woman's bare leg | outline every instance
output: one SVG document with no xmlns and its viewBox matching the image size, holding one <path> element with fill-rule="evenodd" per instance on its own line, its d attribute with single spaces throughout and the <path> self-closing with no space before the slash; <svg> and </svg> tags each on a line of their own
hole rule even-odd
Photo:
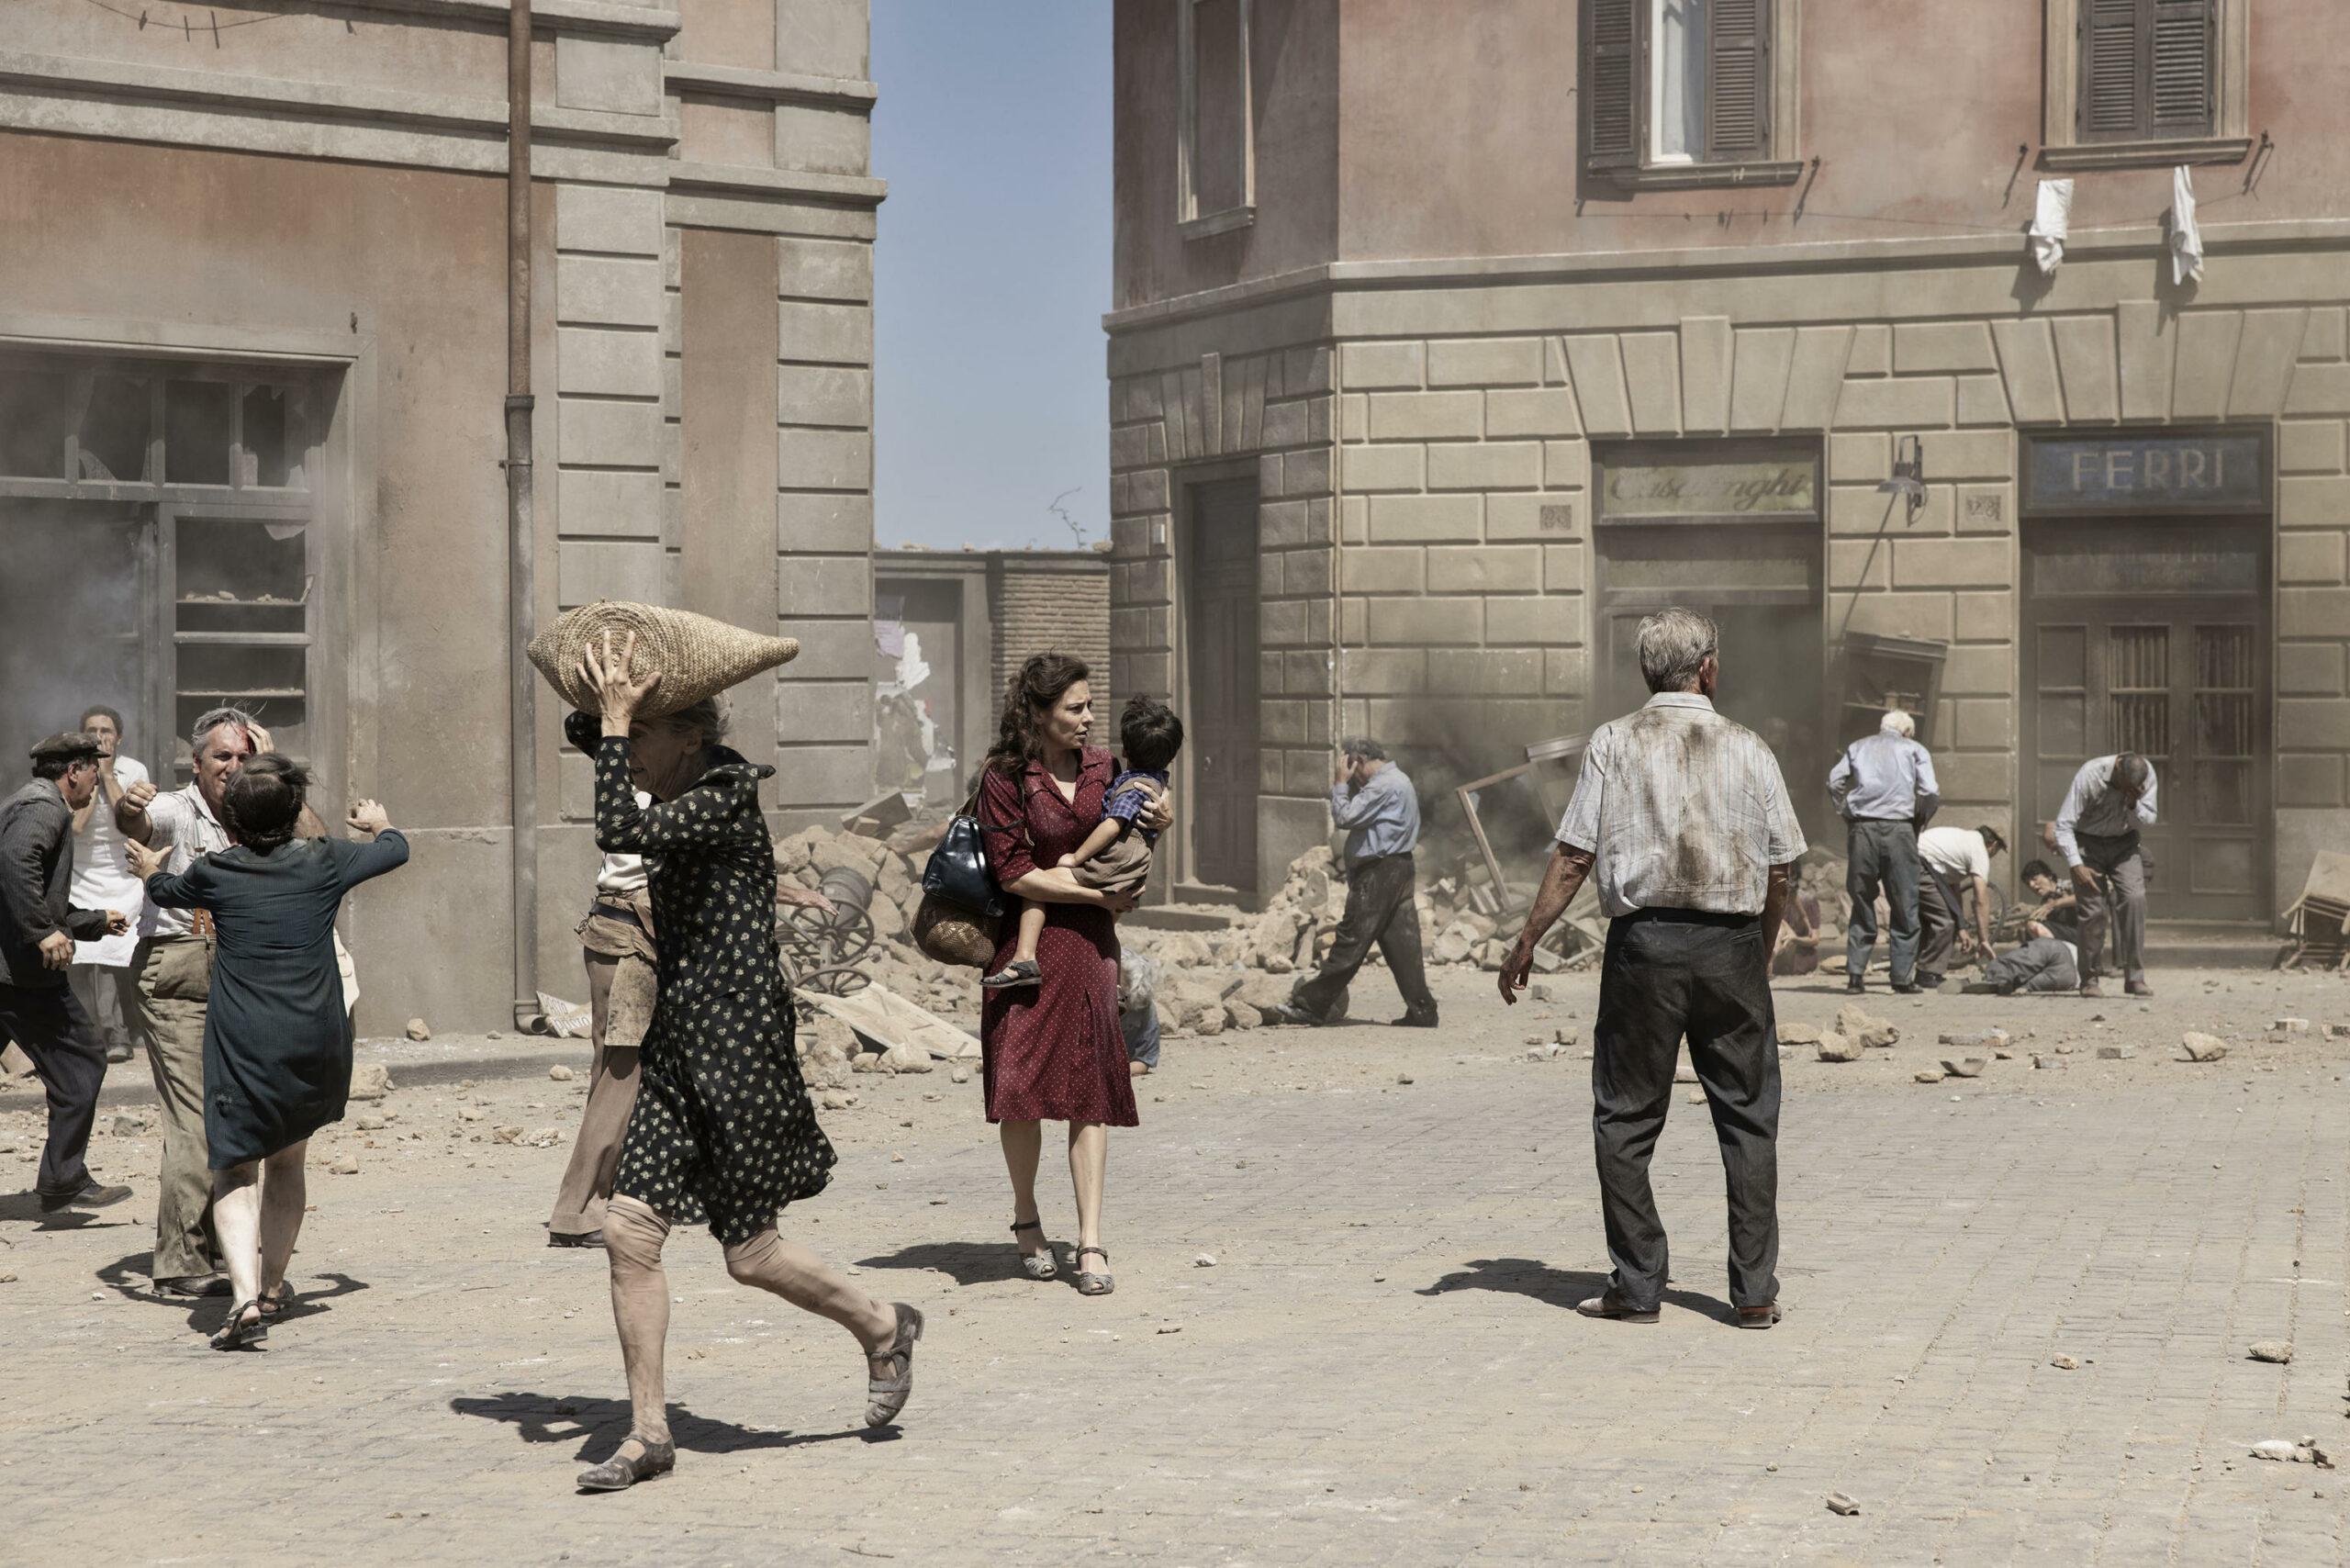
<svg viewBox="0 0 2350 1568">
<path fill-rule="evenodd" d="M 259 1299 L 262 1263 L 260 1244 L 263 1161 L 252 1161 L 213 1171 L 213 1221 L 218 1246 L 231 1283 L 232 1303 L 241 1304 Z"/>
<path fill-rule="evenodd" d="M 264 1296 L 277 1289 L 285 1278 L 303 1221 L 307 1200 L 306 1164 L 307 1138 L 268 1157 L 263 1164 L 259 1214 L 259 1267 L 258 1292 Z"/>
<path fill-rule="evenodd" d="M 1014 1221 L 1024 1223 L 1040 1218 L 1035 1189 L 1041 1154 L 1041 1125 L 1035 1121 L 1004 1121 L 999 1125 L 1000 1138 L 1014 1198 Z M 1041 1228 L 1019 1231 L 1017 1244 L 1024 1256 L 1045 1253 L 1049 1248 Z"/>
<path fill-rule="evenodd" d="M 1107 1128 L 1101 1123 L 1072 1123 L 1069 1130 L 1069 1158 L 1078 1215 L 1078 1243 L 1080 1248 L 1100 1246 L 1102 1240 L 1100 1226 L 1106 1172 Z M 1082 1257 L 1077 1265 L 1082 1270 L 1090 1266 Z"/>
<path fill-rule="evenodd" d="M 647 1205 L 631 1196 L 616 1193 L 607 1204 L 604 1225 L 613 1311 L 625 1369 L 632 1413 L 632 1436 L 665 1442 L 671 1438 L 666 1412 L 665 1352 L 671 1299 L 661 1258 L 669 1223 Z"/>
<path fill-rule="evenodd" d="M 771 1226 L 744 1242 L 729 1245 L 723 1250 L 730 1275 L 738 1282 L 770 1292 L 800 1308 L 840 1324 L 853 1334 L 873 1361 L 872 1375 L 885 1378 L 892 1373 L 886 1357 L 895 1338 L 898 1320 L 895 1309 L 867 1294 L 845 1275 L 808 1249 L 784 1240 Z"/>
</svg>

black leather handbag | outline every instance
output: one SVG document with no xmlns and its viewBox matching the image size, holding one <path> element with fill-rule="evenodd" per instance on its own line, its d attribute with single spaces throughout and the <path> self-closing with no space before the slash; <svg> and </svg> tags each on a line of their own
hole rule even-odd
<svg viewBox="0 0 2350 1568">
<path fill-rule="evenodd" d="M 911 925 L 917 948 L 940 962 L 985 969 L 993 959 L 1003 903 L 988 861 L 977 814 L 978 790 L 950 823 L 946 834 L 926 862 L 922 881 L 923 894 Z"/>
</svg>

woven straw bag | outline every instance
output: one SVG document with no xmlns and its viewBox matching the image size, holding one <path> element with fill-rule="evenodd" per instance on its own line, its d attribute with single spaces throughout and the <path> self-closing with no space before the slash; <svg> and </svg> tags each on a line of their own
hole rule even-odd
<svg viewBox="0 0 2350 1568">
<path fill-rule="evenodd" d="M 694 612 L 630 602 L 601 600 L 565 612 L 531 640 L 527 654 L 541 674 L 576 710 L 599 712 L 599 700 L 579 671 L 583 656 L 592 649 L 602 658 L 606 633 L 617 658 L 632 631 L 636 634 L 632 675 L 658 668 L 662 678 L 646 696 L 637 716 L 653 719 L 675 713 L 759 673 L 790 661 L 800 650 L 797 640 L 757 633 Z"/>
</svg>

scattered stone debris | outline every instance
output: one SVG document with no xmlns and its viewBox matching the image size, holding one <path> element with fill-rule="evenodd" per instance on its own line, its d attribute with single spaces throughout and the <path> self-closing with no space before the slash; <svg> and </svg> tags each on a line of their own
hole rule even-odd
<svg viewBox="0 0 2350 1568">
<path fill-rule="evenodd" d="M 2211 1035 L 2188 1030 L 2182 1037 L 2184 1059 L 2190 1062 L 2210 1062 L 2221 1060 L 2227 1055 L 2230 1047 L 2227 1043 Z"/>
<path fill-rule="evenodd" d="M 2331 1456 L 2317 1444 L 2313 1436 L 2306 1436 L 2297 1442 L 2281 1439 L 2269 1439 L 2255 1443 L 2250 1451 L 2254 1458 L 2281 1462 L 2305 1463 L 2324 1469 L 2335 1468 Z"/>
<path fill-rule="evenodd" d="M 478 1107 L 466 1106 L 458 1108 L 457 1114 L 461 1121 L 471 1122 L 477 1122 L 486 1118 L 486 1113 Z"/>
<path fill-rule="evenodd" d="M 493 1128 L 491 1134 L 492 1141 L 499 1144 L 511 1145 L 519 1143 L 523 1135 L 524 1129 L 519 1126 L 502 1125 Z"/>
<path fill-rule="evenodd" d="M 406 1024 L 405 1032 L 408 1038 L 413 1041 L 422 1042 L 429 1041 L 431 1037 L 431 1032 L 425 1020 L 420 1017 L 413 1017 Z"/>
<path fill-rule="evenodd" d="M 346 1152 L 331 1156 L 327 1162 L 327 1169 L 330 1173 L 347 1175 L 358 1173 L 360 1167 L 355 1156 Z"/>
<path fill-rule="evenodd" d="M 1993 1028 L 1988 1030 L 1961 1033 L 1948 1033 L 1939 1036 L 1937 1044 L 1964 1051 L 1988 1049 L 1995 1051 L 2011 1045 L 2011 1036 L 2004 1029 Z"/>
<path fill-rule="evenodd" d="M 1212 1268 L 1217 1266 L 1217 1259 L 1212 1254 L 1203 1252 L 1197 1255 L 1193 1260 L 1195 1268 Z"/>
<path fill-rule="evenodd" d="M 2055 1369 L 2068 1371 L 2077 1370 L 2080 1364 L 2076 1358 L 2067 1354 L 2059 1354 L 2052 1357 L 2049 1364 Z"/>
<path fill-rule="evenodd" d="M 2293 1359 L 2293 1345 L 2286 1341 L 2257 1341 L 2248 1346 L 2247 1352 L 2250 1359 L 2256 1361 L 2277 1364 L 2288 1364 Z"/>
<path fill-rule="evenodd" d="M 2308 1033 L 2311 1027 L 2310 1019 L 2296 1017 L 2279 1017 L 2273 1020 L 2270 1025 L 2271 1029 L 2278 1033 L 2288 1034 Z"/>
<path fill-rule="evenodd" d="M 2054 1054 L 2033 1053 L 2031 1058 L 2034 1070 L 2061 1070 L 2065 1065 L 2059 1057 Z"/>
<path fill-rule="evenodd" d="M 1673 1081 L 1677 1084 L 1695 1085 L 1699 1082 L 1698 1076 L 1693 1065 L 1684 1058 L 1677 1063 Z"/>
<path fill-rule="evenodd" d="M 545 1127 L 532 1132 L 524 1137 L 521 1141 L 525 1146 L 534 1148 L 553 1148 L 561 1145 L 564 1136 L 560 1128 Z"/>
<path fill-rule="evenodd" d="M 150 1131 L 150 1122 L 144 1114 L 117 1114 L 108 1119 L 106 1129 L 110 1135 L 118 1137 L 139 1137 Z"/>
<path fill-rule="evenodd" d="M 388 1125 L 388 1118 L 377 1115 L 362 1115 L 354 1119 L 354 1127 L 363 1132 L 386 1130 Z"/>
<path fill-rule="evenodd" d="M 1399 1074 L 1396 1081 L 1399 1085 L 1408 1086 L 1414 1083 L 1414 1078 L 1408 1074 Z"/>
<path fill-rule="evenodd" d="M 1865 1049 L 1858 1040 L 1850 1038 L 1840 1033 L 1829 1032 L 1821 1035 L 1817 1045 L 1818 1059 L 1823 1062 L 1849 1062 L 1860 1059 Z"/>
<path fill-rule="evenodd" d="M 2134 1052 L 2126 1047 L 2116 1045 L 2101 1045 L 2096 1047 L 2096 1058 L 2102 1060 L 2118 1060 L 2128 1059 L 2134 1056 Z"/>
<path fill-rule="evenodd" d="M 548 1071 L 549 1080 L 555 1081 L 573 1081 L 576 1076 L 574 1070 L 568 1066 L 561 1064 L 551 1066 Z"/>
<path fill-rule="evenodd" d="M 1856 1003 L 1841 1006 L 1836 1016 L 1834 1027 L 1836 1032 L 1867 1048 L 1888 1048 L 1897 1044 L 1901 1036 L 1898 1027 L 1887 1020 L 1871 1014 Z"/>
<path fill-rule="evenodd" d="M 1940 1069 L 1918 1070 L 1913 1076 L 1915 1081 L 1924 1084 L 1937 1083 L 1942 1081 L 1944 1074 Z"/>
<path fill-rule="evenodd" d="M 1570 1047 L 1556 1041 L 1544 1041 L 1535 1045 L 1526 1053 L 1528 1060 L 1541 1061 L 1555 1059 L 1566 1054 Z M 1676 1081 L 1695 1081 L 1694 1076 L 1684 1081 L 1676 1076 Z"/>
<path fill-rule="evenodd" d="M 2330 1023 L 2325 1025 L 2325 1033 L 2328 1038 L 2350 1038 L 2350 1024 Z"/>
<path fill-rule="evenodd" d="M 1979 1077 L 1987 1064 L 1986 1058 L 1979 1057 L 1944 1058 L 1941 1059 L 1942 1068 L 1946 1074 L 1952 1077 L 1970 1079 Z"/>
<path fill-rule="evenodd" d="M 964 1084 L 968 1082 L 970 1076 L 968 1069 L 957 1065 L 950 1071 L 950 1082 L 957 1084 Z"/>
<path fill-rule="evenodd" d="M 348 1094 L 349 1099 L 358 1101 L 375 1101 L 384 1099 L 395 1087 L 387 1070 L 382 1063 L 363 1062 L 354 1065 Z"/>
<path fill-rule="evenodd" d="M 1829 1510 L 1841 1516 L 1853 1516 L 1861 1512 L 1859 1503 L 1848 1495 L 1841 1492 L 1832 1492 L 1826 1495 L 1824 1501 Z"/>
</svg>

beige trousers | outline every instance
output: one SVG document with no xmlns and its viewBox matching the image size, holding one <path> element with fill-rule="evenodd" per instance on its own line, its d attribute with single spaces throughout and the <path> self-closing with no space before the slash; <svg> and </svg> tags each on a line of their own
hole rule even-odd
<svg viewBox="0 0 2350 1568">
<path fill-rule="evenodd" d="M 147 1053 L 162 1110 L 162 1147 L 158 1210 L 151 1276 L 157 1279 L 199 1276 L 216 1271 L 208 1217 L 212 1183 L 204 1119 L 203 1043 L 210 980 L 211 944 L 201 936 L 142 939 L 132 955 L 133 1034 Z"/>
<path fill-rule="evenodd" d="M 588 1099 L 574 1149 L 560 1185 L 547 1228 L 554 1235 L 578 1236 L 601 1230 L 625 1131 L 639 1088 L 637 1048 L 608 1048 L 605 1043 L 613 979 L 621 959 L 583 948 L 589 993 L 594 1053 Z"/>
</svg>

